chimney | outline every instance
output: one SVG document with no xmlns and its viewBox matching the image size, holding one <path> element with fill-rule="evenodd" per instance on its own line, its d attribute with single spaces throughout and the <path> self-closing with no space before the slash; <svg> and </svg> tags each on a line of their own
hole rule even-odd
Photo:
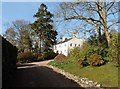
<svg viewBox="0 0 120 89">
<path fill-rule="evenodd" d="M 73 32 L 73 39 L 76 38 L 77 38 L 77 33 L 75 32 Z"/>
<path fill-rule="evenodd" d="M 60 42 L 62 42 L 68 39 L 64 37 L 61 37 L 60 40 Z"/>
<path fill-rule="evenodd" d="M 62 42 L 62 37 L 60 37 L 60 42 Z"/>
</svg>

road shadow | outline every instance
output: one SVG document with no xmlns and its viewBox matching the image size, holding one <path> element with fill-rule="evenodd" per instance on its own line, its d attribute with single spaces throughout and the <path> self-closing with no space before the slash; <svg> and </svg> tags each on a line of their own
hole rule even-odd
<svg viewBox="0 0 120 89">
<path fill-rule="evenodd" d="M 17 64 L 17 67 L 21 67 L 28 66 L 34 66 L 36 64 Z"/>
<path fill-rule="evenodd" d="M 11 79 L 12 82 L 8 85 L 5 87 L 73 87 L 81 89 L 85 89 L 79 86 L 81 85 L 79 85 L 72 80 L 68 79 L 64 76 L 58 73 L 57 73 L 50 68 L 43 66 L 37 66 L 33 67 L 28 67 L 26 68 L 24 67 L 16 70 L 18 71 L 16 72 L 14 77 L 12 81 Z"/>
</svg>

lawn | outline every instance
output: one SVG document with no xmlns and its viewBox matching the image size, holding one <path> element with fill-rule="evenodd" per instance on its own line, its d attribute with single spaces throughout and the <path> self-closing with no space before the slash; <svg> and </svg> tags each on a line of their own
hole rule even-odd
<svg viewBox="0 0 120 89">
<path fill-rule="evenodd" d="M 68 61 L 62 62 L 64 63 L 60 63 L 58 64 L 57 62 L 53 61 L 48 64 L 55 66 L 64 70 L 68 72 L 81 77 L 85 77 L 93 81 L 95 81 L 101 84 L 102 84 L 103 87 L 118 87 L 118 67 L 116 67 L 114 63 L 110 62 L 109 62 L 104 65 L 99 67 L 95 67 L 89 66 L 81 68 L 80 66 L 73 62 Z"/>
</svg>

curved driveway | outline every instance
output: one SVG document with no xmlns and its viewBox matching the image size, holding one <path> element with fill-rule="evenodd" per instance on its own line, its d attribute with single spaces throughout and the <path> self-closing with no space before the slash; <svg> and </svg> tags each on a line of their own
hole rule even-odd
<svg viewBox="0 0 120 89">
<path fill-rule="evenodd" d="M 21 65 L 19 66 L 14 79 L 10 85 L 10 87 L 76 87 L 81 89 L 81 87 L 76 83 L 71 80 L 70 80 L 66 78 L 62 75 L 57 73 L 51 69 L 46 66 L 46 64 L 50 61 L 51 61 L 50 59 L 49 61 L 37 62 L 30 63 L 25 65 Z"/>
</svg>

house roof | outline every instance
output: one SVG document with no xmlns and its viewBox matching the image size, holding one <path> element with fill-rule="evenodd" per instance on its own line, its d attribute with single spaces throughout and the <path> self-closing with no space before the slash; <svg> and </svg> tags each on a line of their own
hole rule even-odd
<svg viewBox="0 0 120 89">
<path fill-rule="evenodd" d="M 56 43 L 56 45 L 59 44 L 66 42 L 72 39 L 73 38 L 68 38 L 70 39 L 66 39 L 63 41 Z"/>
</svg>

